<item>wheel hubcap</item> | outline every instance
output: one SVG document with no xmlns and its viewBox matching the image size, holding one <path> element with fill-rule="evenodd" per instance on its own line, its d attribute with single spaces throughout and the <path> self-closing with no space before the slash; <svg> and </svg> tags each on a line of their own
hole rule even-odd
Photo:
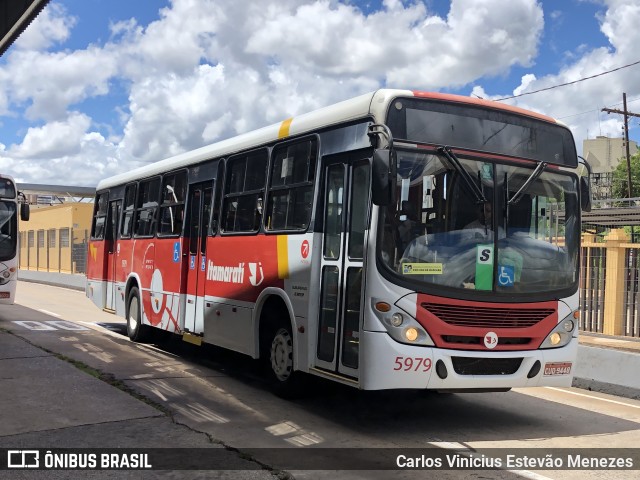
<svg viewBox="0 0 640 480">
<path fill-rule="evenodd" d="M 131 332 L 134 332 L 137 327 L 138 323 L 138 303 L 137 298 L 133 298 L 131 302 L 129 312 L 129 328 Z"/>
<path fill-rule="evenodd" d="M 271 364 L 273 372 L 280 381 L 285 381 L 291 374 L 293 365 L 292 356 L 293 353 L 291 335 L 284 329 L 280 329 L 275 336 L 272 342 L 271 351 Z"/>
</svg>

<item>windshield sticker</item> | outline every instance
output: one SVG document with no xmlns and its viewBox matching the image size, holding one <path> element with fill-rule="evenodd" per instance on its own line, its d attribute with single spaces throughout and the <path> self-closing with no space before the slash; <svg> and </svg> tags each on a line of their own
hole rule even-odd
<svg viewBox="0 0 640 480">
<path fill-rule="evenodd" d="M 493 169 L 492 164 L 487 163 L 483 163 L 481 167 L 481 175 L 484 180 L 492 180 L 493 176 Z"/>
<path fill-rule="evenodd" d="M 504 287 L 513 287 L 515 282 L 515 270 L 513 266 L 498 266 L 498 273 L 497 282 L 499 286 Z"/>
<path fill-rule="evenodd" d="M 424 175 L 423 178 L 423 194 L 422 209 L 430 209 L 434 207 L 433 202 L 432 190 L 435 188 L 435 175 Z"/>
<path fill-rule="evenodd" d="M 492 288 L 493 267 L 494 249 L 493 245 L 478 245 L 477 247 L 475 281 L 475 289 L 480 290 L 491 290 Z"/>
<path fill-rule="evenodd" d="M 439 275 L 443 274 L 443 263 L 402 263 L 402 273 L 405 275 Z"/>
</svg>

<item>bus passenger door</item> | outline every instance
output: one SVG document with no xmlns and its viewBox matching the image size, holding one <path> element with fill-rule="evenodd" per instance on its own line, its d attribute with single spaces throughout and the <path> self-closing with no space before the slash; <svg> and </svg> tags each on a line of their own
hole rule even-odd
<svg viewBox="0 0 640 480">
<path fill-rule="evenodd" d="M 204 295 L 206 276 L 206 243 L 211 212 L 211 206 L 213 191 L 213 186 L 211 181 L 197 184 L 190 185 L 187 204 L 187 225 L 185 231 L 187 246 L 187 258 L 186 303 L 184 327 L 185 331 L 196 334 L 203 334 Z"/>
<path fill-rule="evenodd" d="M 118 238 L 120 213 L 122 205 L 122 200 L 110 201 L 106 228 L 107 252 L 107 272 L 106 297 L 105 308 L 109 310 L 116 310 L 116 304 L 118 291 L 116 284 L 118 280 L 117 275 L 118 270 L 119 252 Z"/>
<path fill-rule="evenodd" d="M 329 164 L 325 167 L 324 204 L 324 229 L 322 249 L 320 307 L 318 323 L 316 361 L 316 367 L 357 379 L 359 366 L 359 345 L 361 326 L 361 309 L 363 285 L 363 263 L 369 214 L 370 168 L 368 160 L 350 162 L 344 161 Z"/>
</svg>

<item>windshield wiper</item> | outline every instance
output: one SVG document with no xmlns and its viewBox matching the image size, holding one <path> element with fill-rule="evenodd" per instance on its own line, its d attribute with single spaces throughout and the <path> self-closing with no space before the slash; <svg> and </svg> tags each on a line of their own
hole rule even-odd
<svg viewBox="0 0 640 480">
<path fill-rule="evenodd" d="M 437 152 L 444 156 L 452 165 L 464 180 L 468 188 L 474 196 L 477 204 L 483 204 L 487 202 L 487 200 L 482 191 L 474 181 L 473 178 L 462 165 L 457 157 L 448 146 L 437 147 Z"/>
<path fill-rule="evenodd" d="M 507 201 L 507 206 L 517 203 L 521 198 L 532 183 L 539 178 L 547 166 L 547 162 L 541 162 L 536 168 L 525 182 L 517 192 Z"/>
</svg>

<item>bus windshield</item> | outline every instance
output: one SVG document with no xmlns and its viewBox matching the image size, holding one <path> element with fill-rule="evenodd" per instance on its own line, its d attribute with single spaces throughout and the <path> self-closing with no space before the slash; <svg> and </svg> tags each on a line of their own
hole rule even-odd
<svg viewBox="0 0 640 480">
<path fill-rule="evenodd" d="M 576 288 L 578 279 L 579 207 L 576 175 L 548 168 L 532 176 L 536 165 L 511 165 L 456 157 L 457 167 L 441 148 L 435 151 L 398 150 L 396 202 L 383 210 L 379 232 L 379 257 L 385 271 L 401 283 L 415 290 L 454 289 L 470 294 L 469 290 L 483 291 L 506 296 L 567 292 Z M 470 188 L 469 181 L 475 182 L 474 188 Z M 460 167 L 467 173 L 462 175 Z"/>
<path fill-rule="evenodd" d="M 0 261 L 5 261 L 14 258 L 16 254 L 17 236 L 17 226 L 16 203 L 9 201 L 0 201 Z"/>
</svg>

